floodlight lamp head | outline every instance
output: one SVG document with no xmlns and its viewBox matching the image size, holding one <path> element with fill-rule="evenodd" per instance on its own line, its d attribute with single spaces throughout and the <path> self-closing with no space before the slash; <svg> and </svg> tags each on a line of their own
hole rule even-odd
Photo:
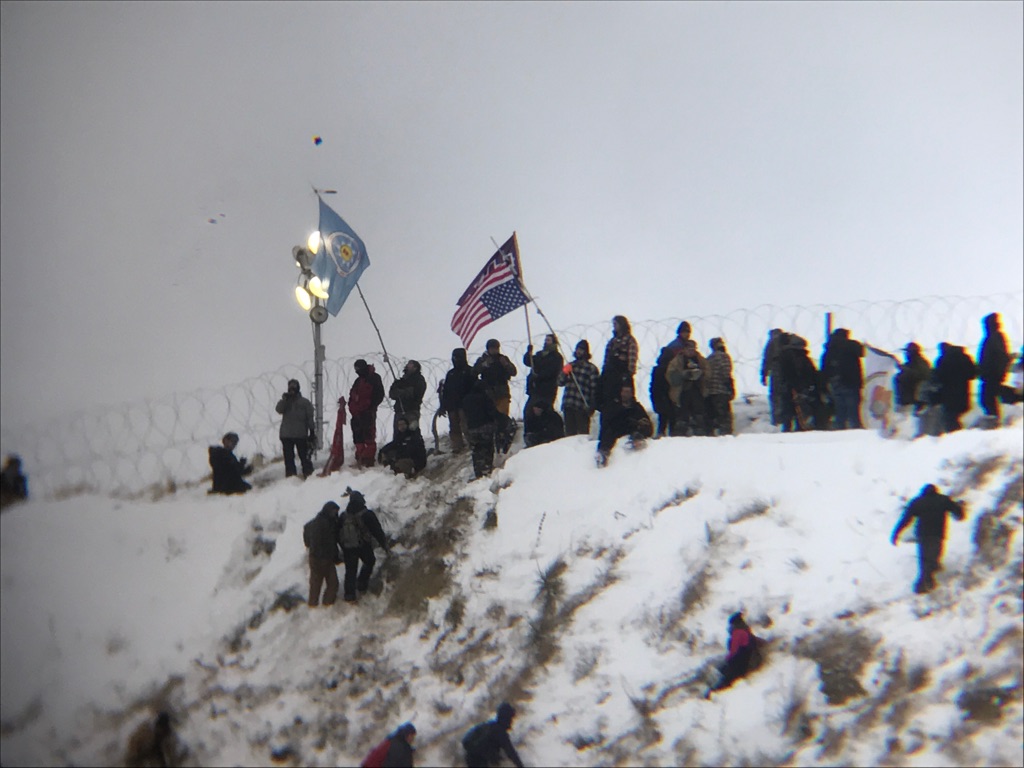
<svg viewBox="0 0 1024 768">
<path fill-rule="evenodd" d="M 309 250 L 300 246 L 294 246 L 292 250 L 292 254 L 298 268 L 304 272 L 310 270 L 313 258 Z"/>
<path fill-rule="evenodd" d="M 303 309 L 308 312 L 313 305 L 312 298 L 304 285 L 297 285 L 295 288 L 295 292 L 296 300 Z"/>
</svg>

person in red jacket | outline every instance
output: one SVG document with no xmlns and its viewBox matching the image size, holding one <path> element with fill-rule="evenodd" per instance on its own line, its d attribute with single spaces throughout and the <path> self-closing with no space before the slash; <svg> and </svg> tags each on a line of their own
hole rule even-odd
<svg viewBox="0 0 1024 768">
<path fill-rule="evenodd" d="M 372 750 L 360 764 L 361 768 L 413 768 L 415 747 L 413 746 L 417 730 L 411 722 L 406 722 L 389 735 Z"/>
<path fill-rule="evenodd" d="M 757 648 L 761 641 L 753 635 L 741 612 L 736 612 L 729 617 L 729 626 L 728 653 L 724 662 L 720 665 L 718 670 L 720 675 L 718 682 L 707 691 L 707 698 L 711 692 L 725 689 L 729 687 L 737 680 L 745 676 L 750 669 L 752 660 L 758 652 Z"/>
<path fill-rule="evenodd" d="M 384 399 L 384 387 L 381 379 L 372 366 L 362 359 L 355 360 L 354 367 L 357 377 L 350 390 L 348 404 L 351 415 L 351 428 L 357 466 L 373 467 L 377 452 L 376 437 L 376 427 L 377 409 Z"/>
</svg>

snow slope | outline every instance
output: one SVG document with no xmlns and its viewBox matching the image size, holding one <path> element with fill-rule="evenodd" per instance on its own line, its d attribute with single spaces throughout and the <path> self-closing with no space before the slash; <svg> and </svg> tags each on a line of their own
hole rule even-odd
<svg viewBox="0 0 1024 768">
<path fill-rule="evenodd" d="M 458 739 L 505 699 L 519 709 L 512 736 L 526 765 L 829 764 L 1022 765 L 1022 432 L 1019 406 L 1003 428 L 912 440 L 859 431 L 778 435 L 750 416 L 736 437 L 661 439 L 633 453 L 618 445 L 606 470 L 594 468 L 594 443 L 580 436 L 514 453 L 490 479 L 473 481 L 467 456 L 432 455 L 426 475 L 408 482 L 378 469 L 272 483 L 243 497 L 215 498 L 196 488 L 155 501 L 117 501 L 97 496 L 25 503 L 0 517 L 2 764 L 103 764 L 120 760 L 128 732 L 160 706 L 171 710 L 191 765 L 355 765 L 382 736 L 406 719 L 417 724 L 419 765 L 461 765 Z M 348 485 L 363 492 L 397 542 L 360 604 L 311 609 L 304 605 L 307 572 L 300 528 L 328 499 L 338 499 Z M 928 481 L 967 503 L 967 521 L 951 523 L 939 588 L 929 596 L 913 595 L 917 553 L 909 530 L 895 548 L 888 538 L 904 504 Z M 706 702 L 701 696 L 709 666 L 723 657 L 727 615 L 739 609 L 771 646 L 765 668 Z"/>
</svg>

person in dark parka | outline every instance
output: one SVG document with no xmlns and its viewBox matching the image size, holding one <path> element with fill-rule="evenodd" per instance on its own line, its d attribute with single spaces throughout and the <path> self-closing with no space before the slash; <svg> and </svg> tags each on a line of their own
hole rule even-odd
<svg viewBox="0 0 1024 768">
<path fill-rule="evenodd" d="M 247 492 L 253 487 L 242 478 L 252 472 L 252 466 L 248 464 L 245 458 L 239 458 L 234 455 L 234 451 L 239 441 L 239 436 L 232 431 L 223 436 L 221 446 L 209 446 L 209 463 L 212 470 L 212 486 L 209 493 L 218 494 L 239 494 Z"/>
<path fill-rule="evenodd" d="M 851 338 L 847 329 L 839 328 L 833 331 L 825 345 L 820 368 L 823 383 L 832 399 L 834 406 L 834 429 L 863 429 L 860 415 L 863 381 L 863 372 L 861 360 L 865 354 L 864 345 Z"/>
<path fill-rule="evenodd" d="M 499 412 L 506 416 L 510 413 L 511 394 L 509 384 L 510 379 L 517 375 L 517 368 L 507 356 L 501 353 L 500 342 L 496 339 L 489 339 L 486 343 L 484 353 L 476 361 L 473 367 L 474 373 L 478 375 L 483 383 L 486 391 Z"/>
<path fill-rule="evenodd" d="M 948 432 L 960 430 L 962 426 L 960 419 L 970 408 L 970 382 L 977 377 L 977 368 L 963 347 L 944 342 L 939 345 L 940 354 L 932 374 L 935 392 L 934 396 L 942 411 L 943 431 Z"/>
<path fill-rule="evenodd" d="M 1000 328 L 1000 317 L 998 313 L 993 313 L 986 316 L 983 321 L 985 334 L 978 351 L 978 369 L 981 386 L 979 396 L 979 404 L 989 418 L 998 422 L 1001 417 L 1000 403 L 1003 386 L 1009 370 L 1011 360 L 1006 339 Z"/>
<path fill-rule="evenodd" d="M 556 440 L 564 437 L 564 423 L 561 416 L 554 410 L 552 404 L 545 399 L 535 400 L 531 398 L 525 409 L 523 427 L 524 443 L 526 447 L 531 447 Z"/>
<path fill-rule="evenodd" d="M 309 551 L 308 558 L 310 573 L 308 603 L 309 607 L 316 607 L 320 602 L 321 587 L 326 584 L 323 595 L 323 606 L 330 606 L 336 601 L 339 584 L 336 567 L 340 560 L 338 550 L 338 520 L 339 504 L 328 500 L 316 517 L 305 524 L 303 531 L 303 541 Z"/>
<path fill-rule="evenodd" d="M 421 367 L 419 362 L 415 360 L 409 360 L 404 368 L 402 377 L 395 381 L 389 389 L 389 397 L 394 400 L 395 416 L 394 431 L 397 431 L 397 419 L 404 416 L 410 429 L 419 430 L 420 411 L 423 398 L 426 391 L 426 382 L 421 373 Z"/>
<path fill-rule="evenodd" d="M 492 398 L 484 381 L 477 379 L 463 400 L 463 409 L 466 419 L 466 426 L 471 452 L 474 474 L 477 479 L 490 474 L 493 469 L 495 446 L 495 430 L 503 418 Z"/>
<path fill-rule="evenodd" d="M 620 387 L 619 396 L 614 400 L 603 405 L 601 414 L 596 462 L 599 468 L 607 465 L 608 458 L 615 444 L 620 437 L 628 436 L 633 447 L 641 447 L 646 439 L 651 437 L 653 433 L 652 423 L 646 411 L 636 400 L 632 388 L 627 382 Z"/>
<path fill-rule="evenodd" d="M 498 706 L 495 719 L 474 726 L 463 739 L 467 768 L 487 768 L 498 765 L 502 752 L 518 768 L 523 768 L 523 763 L 511 741 L 509 734 L 516 711 L 511 704 L 504 702 Z"/>
<path fill-rule="evenodd" d="M 468 439 L 466 434 L 465 417 L 462 407 L 463 400 L 477 377 L 468 362 L 467 349 L 459 347 L 453 350 L 451 356 L 452 367 L 440 385 L 438 393 L 440 405 L 438 415 L 448 417 L 450 443 L 452 452 L 459 453 L 465 449 Z"/>
<path fill-rule="evenodd" d="M 409 480 L 426 467 L 427 459 L 424 441 L 419 430 L 410 429 L 405 417 L 399 417 L 396 421 L 396 432 L 393 440 L 380 449 L 378 460 L 382 466 L 390 468 L 395 474 L 402 473 Z"/>
<path fill-rule="evenodd" d="M 28 499 L 28 491 L 27 478 L 22 471 L 22 459 L 16 454 L 9 454 L 5 459 L 3 467 L 0 473 L 0 509 L 16 502 Z"/>
<path fill-rule="evenodd" d="M 915 342 L 909 342 L 904 349 L 905 355 L 905 362 L 899 365 L 899 370 L 894 376 L 894 386 L 897 406 L 907 412 L 912 408 L 918 413 L 926 403 L 923 397 L 923 389 L 931 374 L 931 363 L 922 355 L 920 346 Z"/>
<path fill-rule="evenodd" d="M 820 409 L 819 374 L 809 354 L 806 340 L 797 335 L 782 332 L 776 341 L 778 349 L 772 375 L 778 398 L 776 421 L 784 432 L 811 430 L 815 427 Z"/>
<path fill-rule="evenodd" d="M 914 520 L 918 547 L 919 574 L 913 590 L 917 593 L 927 593 L 935 587 L 934 574 L 942 569 L 941 562 L 945 539 L 947 514 L 951 514 L 955 520 L 964 520 L 963 505 L 946 495 L 940 493 L 934 484 L 926 484 L 917 497 L 910 501 L 904 511 L 891 536 L 891 543 L 895 546 L 902 530 Z"/>
<path fill-rule="evenodd" d="M 546 402 L 553 408 L 557 393 L 558 379 L 564 363 L 563 357 L 558 350 L 557 337 L 553 334 L 546 334 L 543 347 L 539 352 L 534 353 L 532 344 L 528 346 L 526 352 L 523 356 L 523 364 L 532 370 L 526 381 L 526 394 L 529 400 Z"/>
<path fill-rule="evenodd" d="M 405 722 L 389 735 L 368 754 L 361 764 L 361 768 L 413 768 L 415 747 L 413 746 L 417 732 L 415 726 L 410 722 Z"/>
<path fill-rule="evenodd" d="M 348 500 L 347 507 L 338 519 L 337 540 L 341 547 L 345 568 L 343 587 L 345 602 L 357 602 L 357 592 L 367 592 L 376 560 L 373 545 L 375 541 L 390 555 L 390 547 L 379 520 L 373 511 L 368 509 L 363 494 L 347 488 Z"/>
</svg>

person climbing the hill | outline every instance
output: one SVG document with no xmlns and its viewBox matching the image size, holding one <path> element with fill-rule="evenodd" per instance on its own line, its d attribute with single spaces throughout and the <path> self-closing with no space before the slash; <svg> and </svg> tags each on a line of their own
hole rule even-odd
<svg viewBox="0 0 1024 768">
<path fill-rule="evenodd" d="M 390 555 L 390 548 L 387 538 L 375 513 L 367 507 L 363 494 L 348 487 L 345 491 L 349 498 L 347 507 L 338 520 L 337 540 L 341 547 L 345 568 L 343 587 L 345 602 L 358 602 L 357 592 L 367 592 L 376 560 L 373 545 L 374 540 Z"/>
<path fill-rule="evenodd" d="M 915 593 L 922 594 L 931 591 L 935 586 L 934 574 L 943 569 L 941 563 L 945 541 L 947 513 L 959 521 L 964 519 L 963 504 L 939 492 L 935 484 L 926 484 L 918 495 L 909 502 L 891 536 L 891 544 L 897 545 L 900 533 L 914 520 L 918 547 L 919 575 L 914 587 Z"/>
<path fill-rule="evenodd" d="M 489 475 L 493 469 L 495 448 L 495 431 L 499 425 L 508 420 L 497 408 L 487 390 L 486 384 L 478 378 L 472 384 L 463 401 L 463 409 L 467 434 L 470 447 L 474 475 L 477 479 Z"/>
<path fill-rule="evenodd" d="M 303 531 L 303 542 L 309 551 L 308 558 L 310 572 L 308 602 L 309 607 L 316 607 L 320 601 L 321 588 L 326 584 L 323 594 L 323 603 L 324 607 L 333 605 L 337 596 L 339 584 L 336 567 L 340 560 L 338 552 L 338 519 L 339 505 L 332 501 L 327 501 L 316 517 L 305 524 Z"/>
<path fill-rule="evenodd" d="M 414 768 L 414 743 L 417 731 L 414 725 L 410 721 L 401 725 L 376 746 L 366 757 L 360 765 L 360 768 Z"/>
<path fill-rule="evenodd" d="M 251 473 L 253 468 L 244 457 L 239 458 L 234 455 L 234 451 L 238 444 L 239 438 L 238 433 L 228 432 L 222 437 L 222 446 L 210 446 L 208 450 L 209 461 L 212 471 L 212 486 L 208 493 L 215 494 L 241 494 L 246 492 L 253 487 L 242 478 Z"/>
<path fill-rule="evenodd" d="M 516 711 L 511 704 L 504 702 L 497 708 L 495 719 L 477 724 L 466 733 L 462 740 L 466 761 L 468 768 L 487 768 L 498 765 L 502 751 L 517 768 L 523 768 L 523 764 L 511 741 L 509 734 Z"/>
<path fill-rule="evenodd" d="M 737 680 L 743 677 L 758 666 L 760 662 L 762 640 L 753 635 L 741 612 L 736 612 L 729 617 L 729 637 L 727 643 L 728 652 L 725 661 L 718 667 L 719 679 L 706 693 L 705 698 L 709 698 L 711 693 L 728 688 Z"/>
</svg>

